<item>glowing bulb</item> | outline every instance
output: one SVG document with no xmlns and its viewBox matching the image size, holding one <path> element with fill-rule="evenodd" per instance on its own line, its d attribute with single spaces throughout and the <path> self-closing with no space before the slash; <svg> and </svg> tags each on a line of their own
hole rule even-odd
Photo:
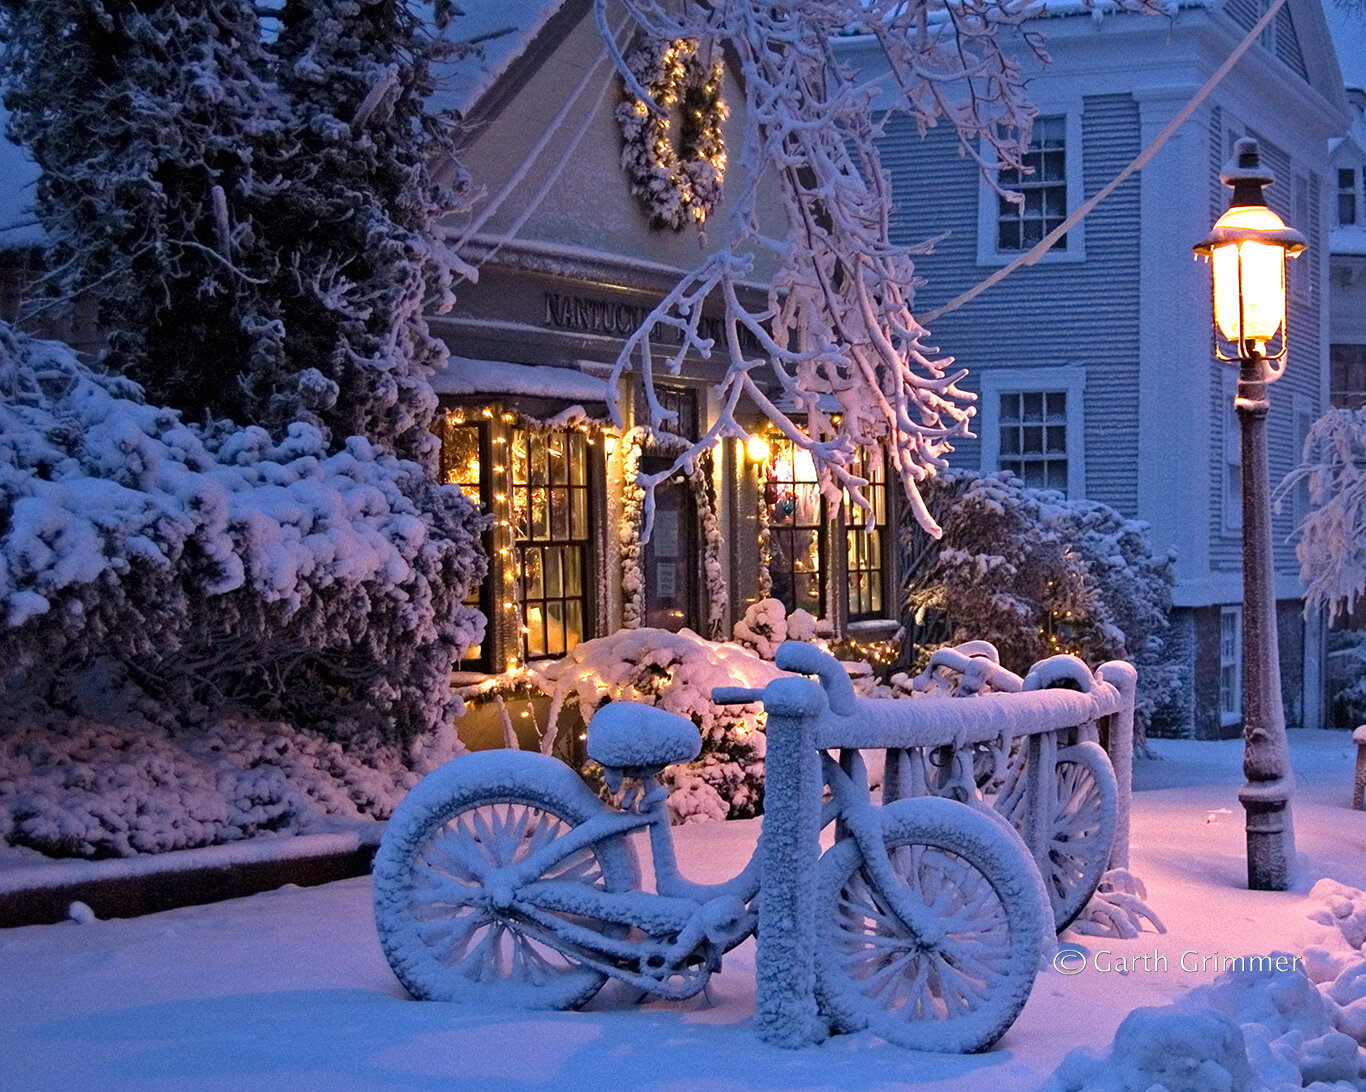
<svg viewBox="0 0 1366 1092">
<path fill-rule="evenodd" d="M 746 445 L 746 453 L 751 462 L 760 463 L 767 461 L 771 453 L 771 449 L 769 443 L 761 437 L 755 436 L 749 439 Z"/>
</svg>

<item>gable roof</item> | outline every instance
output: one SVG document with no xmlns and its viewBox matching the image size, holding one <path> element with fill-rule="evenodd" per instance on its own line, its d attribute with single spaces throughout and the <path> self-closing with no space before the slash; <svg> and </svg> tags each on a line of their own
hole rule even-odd
<svg viewBox="0 0 1366 1092">
<path fill-rule="evenodd" d="M 451 40 L 475 45 L 471 54 L 432 66 L 438 85 L 428 105 L 431 110 L 455 110 L 464 121 L 486 120 L 508 94 L 497 90 L 517 81 L 517 72 L 535 65 L 537 58 L 562 38 L 564 33 L 588 12 L 589 0 L 462 0 L 463 14 L 455 19 L 446 33 Z"/>
</svg>

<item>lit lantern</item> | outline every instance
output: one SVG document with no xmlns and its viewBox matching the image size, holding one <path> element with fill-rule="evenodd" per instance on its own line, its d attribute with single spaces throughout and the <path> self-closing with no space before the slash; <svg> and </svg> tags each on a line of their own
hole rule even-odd
<svg viewBox="0 0 1366 1092">
<path fill-rule="evenodd" d="M 1262 188 L 1274 181 L 1270 171 L 1261 166 L 1256 140 L 1243 139 L 1236 142 L 1234 156 L 1221 175 L 1221 181 L 1234 188 L 1229 209 L 1218 219 L 1209 236 L 1194 247 L 1194 252 L 1212 263 L 1216 349 L 1221 359 L 1267 358 L 1278 359 L 1285 357 L 1284 323 L 1286 310 L 1285 258 L 1298 256 L 1307 247 L 1304 235 L 1286 225 L 1266 203 Z"/>
</svg>

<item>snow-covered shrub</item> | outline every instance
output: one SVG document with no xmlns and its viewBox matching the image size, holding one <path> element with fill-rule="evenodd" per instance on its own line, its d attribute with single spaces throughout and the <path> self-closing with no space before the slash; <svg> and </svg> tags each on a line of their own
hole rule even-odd
<svg viewBox="0 0 1366 1092">
<path fill-rule="evenodd" d="M 753 650 L 765 660 L 773 660 L 778 647 L 786 640 L 811 641 L 817 637 L 817 620 L 806 610 L 799 608 L 788 614 L 784 605 L 780 600 L 768 598 L 757 601 L 748 607 L 742 619 L 736 622 L 733 631 L 734 640 Z"/>
<path fill-rule="evenodd" d="M 741 645 L 710 642 L 686 629 L 678 633 L 642 627 L 582 643 L 561 660 L 535 666 L 539 686 L 552 695 L 556 712 L 565 701 L 576 702 L 585 725 L 604 702 L 627 700 L 656 706 L 692 719 L 702 736 L 702 749 L 696 761 L 670 768 L 664 777 L 672 789 L 669 804 L 674 820 L 755 816 L 762 807 L 765 743 L 761 704 L 718 707 L 709 700 L 712 688 L 719 686 L 762 687 L 781 674 L 773 664 Z"/>
<path fill-rule="evenodd" d="M 904 530 L 907 560 L 906 636 L 899 665 L 919 671 L 934 649 L 972 639 L 990 640 L 1000 650 L 1004 665 L 1021 674 L 1035 661 L 1060 652 L 1071 652 L 1093 665 L 1115 657 L 1129 660 L 1139 668 L 1138 719 L 1144 726 L 1159 708 L 1178 705 L 1179 671 L 1163 642 L 1174 579 L 1174 559 L 1152 554 L 1146 526 L 1097 501 L 1068 500 L 1057 492 L 1027 488 L 1014 474 L 954 472 L 940 476 L 926 491 L 931 511 L 945 532 L 937 542 L 915 525 Z"/>
<path fill-rule="evenodd" d="M 399 748 L 373 740 L 353 741 L 347 746 L 283 724 L 228 717 L 188 731 L 124 710 L 117 723 L 87 715 L 27 720 L 0 733 L 0 840 L 54 856 L 95 858 L 170 851 L 234 841 L 269 831 L 306 833 L 333 828 L 338 819 L 386 818 L 419 776 Z M 449 747 L 431 759 L 452 757 Z"/>
<path fill-rule="evenodd" d="M 56 707 L 94 661 L 104 656 L 119 661 L 134 682 L 185 718 L 232 709 L 346 737 L 370 733 L 403 742 L 435 729 L 455 713 L 448 673 L 465 647 L 482 636 L 483 616 L 461 605 L 468 587 L 485 573 L 478 542 L 481 519 L 457 488 L 437 486 L 422 466 L 384 454 L 357 436 L 333 454 L 316 427 L 295 423 L 278 443 L 262 429 L 187 426 L 174 411 L 146 404 L 129 381 L 95 375 L 59 343 L 33 341 L 0 324 L 0 682 Z"/>
<path fill-rule="evenodd" d="M 1328 635 L 1327 685 L 1331 723 L 1338 727 L 1353 728 L 1366 722 L 1366 634 L 1359 630 L 1332 630 Z"/>
</svg>

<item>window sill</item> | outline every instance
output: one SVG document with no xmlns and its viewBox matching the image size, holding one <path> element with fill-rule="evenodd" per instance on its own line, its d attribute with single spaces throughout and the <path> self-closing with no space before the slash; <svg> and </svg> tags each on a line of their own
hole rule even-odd
<svg viewBox="0 0 1366 1092">
<path fill-rule="evenodd" d="M 1085 262 L 1084 247 L 1062 251 L 1049 251 L 1039 257 L 1034 264 L 1072 264 Z M 1023 250 L 1006 252 L 979 250 L 976 264 L 980 267 L 1005 266 L 1029 251 Z"/>
</svg>

